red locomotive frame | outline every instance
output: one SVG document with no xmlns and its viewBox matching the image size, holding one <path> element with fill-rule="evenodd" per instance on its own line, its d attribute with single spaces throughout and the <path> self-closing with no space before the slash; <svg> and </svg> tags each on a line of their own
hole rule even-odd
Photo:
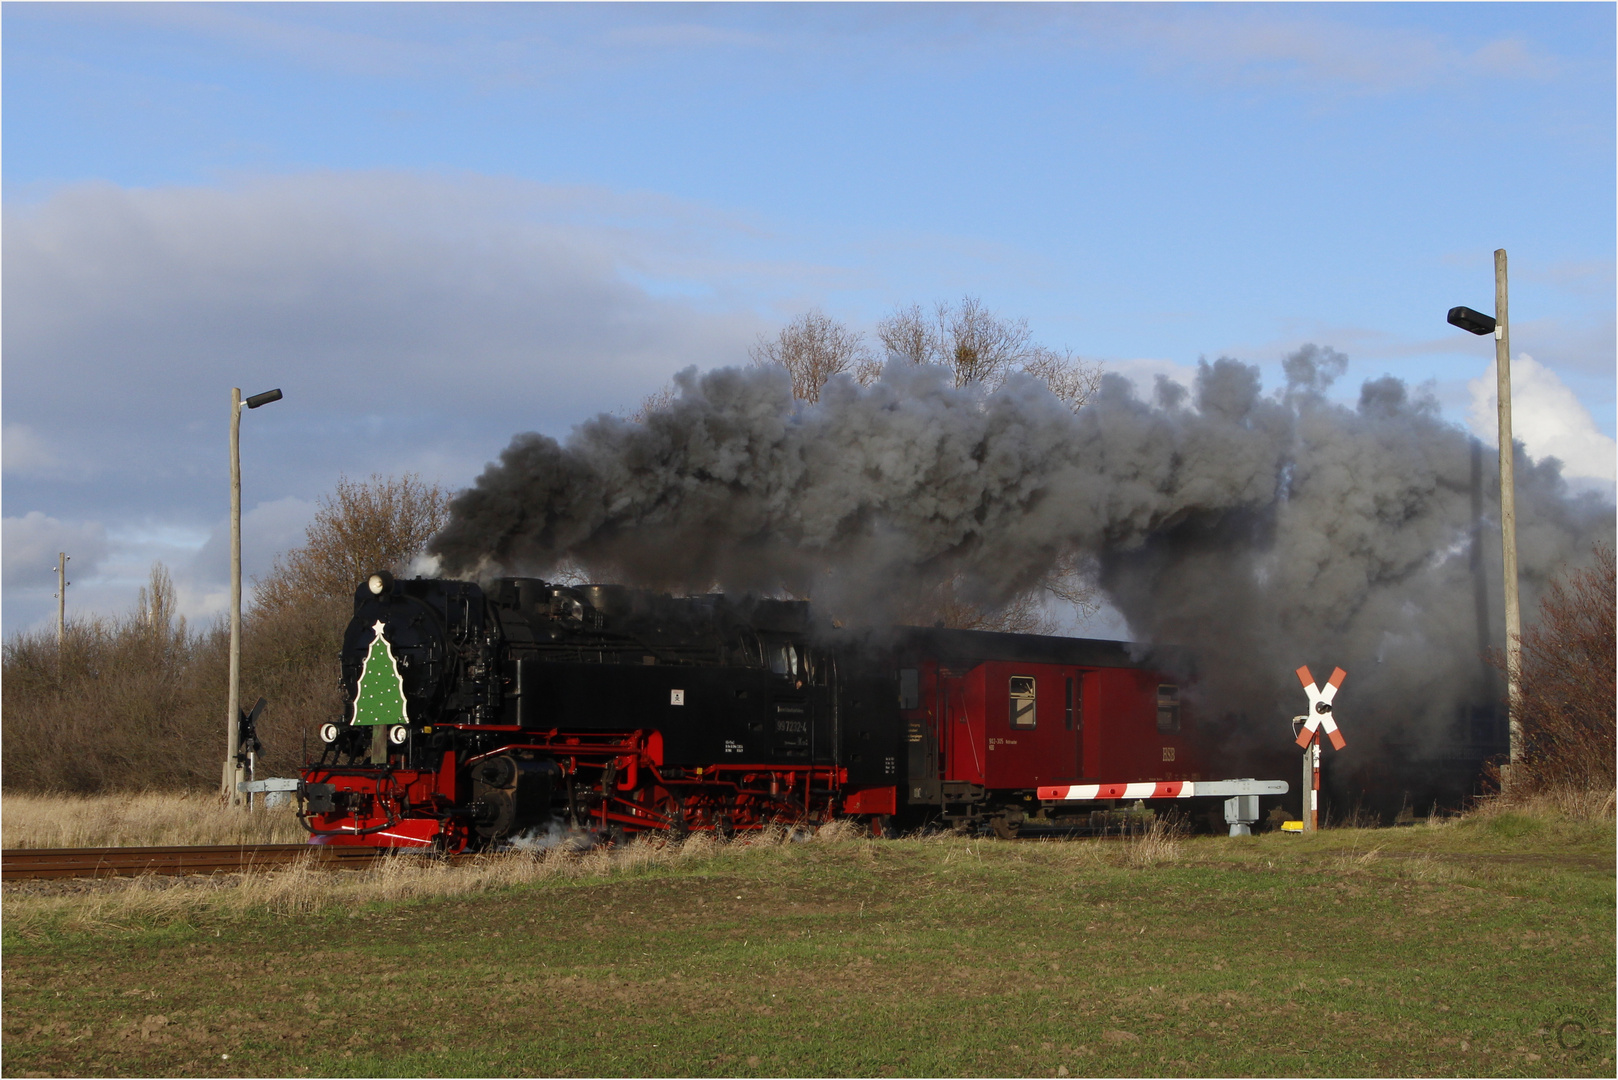
<svg viewBox="0 0 1618 1080">
<path fill-rule="evenodd" d="M 450 753 L 437 770 L 413 770 L 397 767 L 308 767 L 305 782 L 332 785 L 339 808 L 305 816 L 314 843 L 433 848 L 457 853 L 475 842 L 474 828 L 454 811 L 465 802 L 465 774 L 482 760 L 499 755 L 532 753 L 555 762 L 574 785 L 572 825 L 612 837 L 656 829 L 676 834 L 707 830 L 725 833 L 759 829 L 768 824 L 828 820 L 838 813 L 893 814 L 896 796 L 894 787 L 853 790 L 845 788 L 846 770 L 827 766 L 791 766 L 726 763 L 686 769 L 665 767 L 660 732 L 640 730 L 620 733 L 551 731 L 540 733 L 501 726 L 521 739 L 458 763 Z"/>
</svg>

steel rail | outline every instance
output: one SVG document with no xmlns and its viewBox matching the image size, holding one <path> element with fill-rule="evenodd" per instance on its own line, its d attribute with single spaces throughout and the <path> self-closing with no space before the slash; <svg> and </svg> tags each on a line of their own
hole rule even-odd
<svg viewBox="0 0 1618 1080">
<path fill-rule="evenodd" d="M 10 849 L 0 851 L 0 880 L 117 876 L 205 874 L 284 866 L 308 857 L 325 869 L 362 868 L 394 850 L 367 846 L 288 844 L 260 845 Z"/>
</svg>

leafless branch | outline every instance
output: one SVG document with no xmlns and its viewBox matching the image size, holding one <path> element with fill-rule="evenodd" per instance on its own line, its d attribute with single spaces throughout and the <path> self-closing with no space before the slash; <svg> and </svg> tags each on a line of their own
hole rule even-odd
<svg viewBox="0 0 1618 1080">
<path fill-rule="evenodd" d="M 850 373 L 865 380 L 871 378 L 872 359 L 865 345 L 863 335 L 828 316 L 816 308 L 794 320 L 773 339 L 762 336 L 749 352 L 753 363 L 759 366 L 781 366 L 791 375 L 794 397 L 812 403 L 817 401 L 826 382 L 836 374 Z"/>
</svg>

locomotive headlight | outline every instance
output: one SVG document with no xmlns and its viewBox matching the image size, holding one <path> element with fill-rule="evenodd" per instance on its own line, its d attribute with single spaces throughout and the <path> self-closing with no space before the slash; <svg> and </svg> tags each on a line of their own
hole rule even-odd
<svg viewBox="0 0 1618 1080">
<path fill-rule="evenodd" d="M 336 741 L 339 735 L 339 727 L 334 723 L 326 723 L 320 729 L 319 733 L 320 737 L 324 743 L 330 744 Z"/>
<path fill-rule="evenodd" d="M 393 576 L 384 570 L 371 575 L 368 579 L 367 584 L 369 591 L 376 596 L 381 596 L 389 590 L 393 582 Z"/>
<path fill-rule="evenodd" d="M 397 745 L 402 745 L 406 742 L 408 735 L 408 730 L 406 726 L 402 725 L 394 725 L 389 729 L 388 736 L 390 743 Z"/>
</svg>

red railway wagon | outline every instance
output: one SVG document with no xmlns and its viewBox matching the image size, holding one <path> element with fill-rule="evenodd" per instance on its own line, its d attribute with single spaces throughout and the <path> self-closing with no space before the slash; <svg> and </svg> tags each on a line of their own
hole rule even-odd
<svg viewBox="0 0 1618 1080">
<path fill-rule="evenodd" d="M 908 806 L 934 809 L 943 819 L 962 823 L 985 819 L 1000 835 L 1011 835 L 1028 818 L 1048 819 L 1059 798 L 1040 798 L 1040 789 L 1204 780 L 1208 768 L 1184 687 L 1184 658 L 1170 653 L 1158 664 L 1127 643 L 1027 635 L 935 630 L 910 632 L 900 652 L 898 694 L 908 747 Z M 1085 801 L 1091 810 L 1114 800 L 1097 798 Z"/>
</svg>

